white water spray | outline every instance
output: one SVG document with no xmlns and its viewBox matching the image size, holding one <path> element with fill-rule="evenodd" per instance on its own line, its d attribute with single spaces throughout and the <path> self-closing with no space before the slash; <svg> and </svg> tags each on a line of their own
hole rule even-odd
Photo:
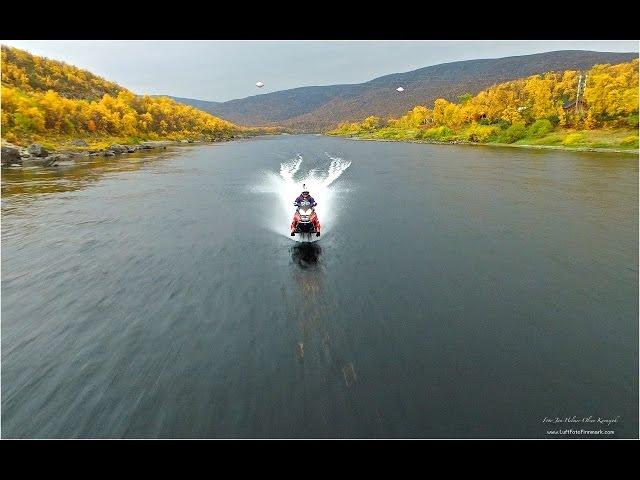
<svg viewBox="0 0 640 480">
<path fill-rule="evenodd" d="M 304 173 L 299 174 L 304 161 L 303 156 L 298 154 L 294 159 L 281 163 L 279 174 L 272 172 L 266 172 L 264 184 L 253 189 L 255 193 L 270 194 L 274 196 L 278 204 L 273 206 L 271 215 L 265 210 L 268 227 L 274 231 L 285 236 L 289 236 L 289 229 L 295 209 L 293 203 L 296 197 L 300 195 L 303 183 L 317 203 L 316 212 L 322 226 L 322 236 L 329 232 L 338 214 L 337 206 L 334 201 L 339 190 L 331 186 L 351 165 L 350 161 L 326 154 L 330 162 L 326 168 L 316 167 Z M 298 236 L 289 238 L 298 240 Z"/>
</svg>

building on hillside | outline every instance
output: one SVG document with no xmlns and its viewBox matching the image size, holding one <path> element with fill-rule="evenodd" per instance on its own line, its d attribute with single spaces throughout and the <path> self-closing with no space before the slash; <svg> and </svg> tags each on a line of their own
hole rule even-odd
<svg viewBox="0 0 640 480">
<path fill-rule="evenodd" d="M 587 110 L 587 105 L 583 97 L 566 102 L 563 105 L 563 109 L 568 112 L 581 113 Z"/>
</svg>

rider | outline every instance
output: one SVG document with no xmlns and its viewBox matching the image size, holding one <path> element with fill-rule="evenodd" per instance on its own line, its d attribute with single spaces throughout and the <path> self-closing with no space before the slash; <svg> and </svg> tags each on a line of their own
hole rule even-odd
<svg viewBox="0 0 640 480">
<path fill-rule="evenodd" d="M 294 206 L 299 207 L 302 202 L 309 202 L 311 207 L 315 207 L 317 204 L 314 199 L 310 195 L 304 184 L 303 186 L 303 190 L 300 195 L 294 201 Z M 316 236 L 320 236 L 320 223 L 314 211 L 314 213 L 311 218 L 314 224 L 316 231 Z M 297 215 L 297 211 L 295 212 L 293 221 L 291 225 L 291 236 L 295 236 L 295 231 L 298 221 Z"/>
<path fill-rule="evenodd" d="M 305 190 L 302 191 L 301 195 L 296 198 L 294 202 L 294 206 L 299 206 L 301 202 L 308 201 L 312 207 L 315 207 L 317 204 L 314 199 L 310 196 L 309 191 L 305 189 Z"/>
</svg>

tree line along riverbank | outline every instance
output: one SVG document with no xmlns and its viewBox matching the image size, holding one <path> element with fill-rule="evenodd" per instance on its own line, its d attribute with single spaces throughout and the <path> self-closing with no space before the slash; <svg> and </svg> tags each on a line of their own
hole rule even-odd
<svg viewBox="0 0 640 480">
<path fill-rule="evenodd" d="M 419 105 L 398 119 L 386 119 L 370 116 L 360 122 L 345 122 L 327 133 L 333 135 L 375 140 L 408 141 L 431 143 L 503 144 L 539 148 L 548 147 L 552 148 L 630 151 L 638 151 L 638 59 L 617 65 L 596 65 L 587 72 L 570 71 L 550 72 L 496 85 L 474 96 L 467 94 L 458 97 L 458 102 L 451 102 L 441 98 L 435 101 L 432 108 Z"/>
</svg>

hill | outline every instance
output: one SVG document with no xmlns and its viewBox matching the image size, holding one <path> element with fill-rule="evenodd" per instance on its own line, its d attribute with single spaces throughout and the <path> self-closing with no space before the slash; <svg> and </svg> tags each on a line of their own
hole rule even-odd
<svg viewBox="0 0 640 480">
<path fill-rule="evenodd" d="M 597 64 L 612 64 L 626 62 L 638 57 L 637 53 L 594 52 L 568 50 L 521 56 L 453 62 L 431 66 L 408 72 L 391 74 L 360 84 L 303 87 L 223 102 L 212 102 L 183 98 L 174 98 L 180 102 L 194 106 L 210 113 L 244 125 L 278 125 L 304 131 L 323 131 L 345 121 L 353 122 L 362 120 L 371 115 L 382 117 L 397 117 L 416 105 L 430 104 L 440 97 L 453 102 L 461 95 L 468 93 L 473 95 L 496 84 L 550 71 L 577 70 L 587 70 Z M 394 90 L 400 85 L 406 90 L 400 94 Z"/>
<path fill-rule="evenodd" d="M 604 149 L 632 150 L 638 148 L 638 102 L 639 96 L 638 59 L 629 62 L 613 65 L 596 65 L 582 75 L 579 71 L 549 72 L 495 85 L 474 95 L 464 95 L 455 103 L 442 98 L 435 100 L 432 106 L 418 105 L 397 120 L 370 116 L 360 122 L 344 122 L 328 134 L 371 139 L 448 142 L 493 143 L 563 147 L 582 147 Z"/>
<path fill-rule="evenodd" d="M 25 92 L 45 92 L 49 90 L 54 90 L 62 97 L 72 99 L 99 100 L 106 94 L 113 96 L 126 89 L 114 83 L 106 80 L 87 71 L 59 61 L 33 55 L 28 52 L 2 45 L 2 85 L 21 89 Z"/>
<path fill-rule="evenodd" d="M 214 141 L 228 139 L 240 134 L 268 133 L 263 130 L 244 128 L 200 110 L 165 97 L 139 96 L 120 86 L 79 68 L 2 45 L 2 139 L 22 145 L 35 141 L 46 141 L 53 145 L 72 139 L 85 139 L 89 143 L 103 142 L 105 138 L 121 139 L 129 143 L 136 143 L 142 140 L 196 139 Z"/>
</svg>

